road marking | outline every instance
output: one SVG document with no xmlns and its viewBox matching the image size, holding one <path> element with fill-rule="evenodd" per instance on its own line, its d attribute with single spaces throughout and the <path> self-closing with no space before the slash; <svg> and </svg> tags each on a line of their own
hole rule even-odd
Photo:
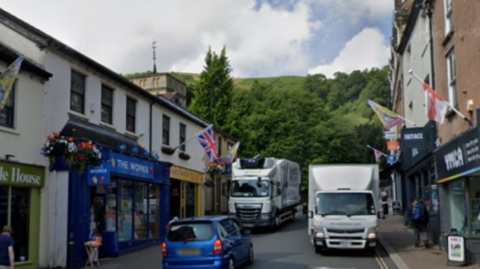
<svg viewBox="0 0 480 269">
<path fill-rule="evenodd" d="M 377 262 L 380 266 L 381 269 L 388 269 L 388 267 L 383 259 L 378 252 L 378 250 L 375 250 L 375 258 Z"/>
</svg>

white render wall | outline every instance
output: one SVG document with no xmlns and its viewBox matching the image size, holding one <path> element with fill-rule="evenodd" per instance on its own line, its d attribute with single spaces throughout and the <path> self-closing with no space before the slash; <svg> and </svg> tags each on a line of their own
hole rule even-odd
<svg viewBox="0 0 480 269">
<path fill-rule="evenodd" d="M 417 19 L 415 26 L 411 34 L 410 39 L 403 55 L 402 56 L 402 72 L 404 77 L 403 84 L 403 93 L 404 117 L 409 120 L 415 123 L 416 127 L 423 127 L 428 121 L 426 110 L 425 94 L 424 93 L 422 84 L 408 73 L 411 68 L 422 80 L 425 80 L 428 75 L 431 83 L 431 59 L 429 39 L 429 28 L 428 17 L 420 14 Z M 412 123 L 404 122 L 409 127 L 413 127 Z M 412 108 L 408 107 L 412 102 Z M 410 53 L 407 51 L 410 46 Z"/>
</svg>

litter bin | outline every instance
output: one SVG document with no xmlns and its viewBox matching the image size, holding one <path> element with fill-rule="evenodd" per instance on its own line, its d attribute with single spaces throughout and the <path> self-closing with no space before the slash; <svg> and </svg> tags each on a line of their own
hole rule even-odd
<svg viewBox="0 0 480 269">
<path fill-rule="evenodd" d="M 467 264 L 466 257 L 465 252 L 466 254 L 465 247 L 465 238 L 457 233 L 454 228 L 453 230 L 452 228 L 452 233 L 448 235 L 447 236 L 447 265 L 450 266 L 463 266 Z"/>
</svg>

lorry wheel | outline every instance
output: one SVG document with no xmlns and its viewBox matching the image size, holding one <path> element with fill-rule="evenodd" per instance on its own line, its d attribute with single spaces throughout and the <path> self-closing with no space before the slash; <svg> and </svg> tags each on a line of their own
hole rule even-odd
<svg viewBox="0 0 480 269">
<path fill-rule="evenodd" d="M 274 222 L 275 222 L 274 224 L 274 228 L 277 229 L 281 228 L 280 227 L 280 219 L 279 215 L 276 215 Z"/>
<path fill-rule="evenodd" d="M 296 217 L 296 211 L 294 210 L 293 209 L 291 214 L 292 214 L 291 220 L 294 221 L 295 221 Z"/>
<path fill-rule="evenodd" d="M 322 253 L 322 248 L 318 246 L 315 246 L 315 253 L 320 254 Z"/>
</svg>

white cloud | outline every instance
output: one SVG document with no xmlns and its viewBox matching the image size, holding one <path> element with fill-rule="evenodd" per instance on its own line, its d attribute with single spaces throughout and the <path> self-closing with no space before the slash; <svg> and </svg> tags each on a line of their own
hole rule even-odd
<svg viewBox="0 0 480 269">
<path fill-rule="evenodd" d="M 151 44 L 154 38 L 157 42 L 157 71 L 167 71 L 200 72 L 203 68 L 205 54 L 209 46 L 218 53 L 225 44 L 234 76 L 243 76 L 260 75 L 264 76 L 294 73 L 305 73 L 309 65 L 309 55 L 305 47 L 312 37 L 312 31 L 319 28 L 321 23 L 311 18 L 310 6 L 300 1 L 290 10 L 272 8 L 269 4 L 264 4 L 256 11 L 254 0 L 136 0 L 88 0 L 76 1 L 54 0 L 16 0 L 2 2 L 2 8 L 114 70 L 123 73 L 139 72 L 152 69 L 152 53 Z"/>
<path fill-rule="evenodd" d="M 378 67 L 386 65 L 388 61 L 389 49 L 384 43 L 384 36 L 378 29 L 370 28 L 365 28 L 350 40 L 345 45 L 336 58 L 330 63 L 320 65 L 309 70 L 308 74 L 315 74 L 320 73 L 331 78 L 335 72 L 342 72 L 349 73 L 355 70 L 363 70 L 367 68 Z"/>
<path fill-rule="evenodd" d="M 324 8 L 328 9 L 330 13 L 343 14 L 342 18 L 355 22 L 360 18 L 379 19 L 392 15 L 394 7 L 394 0 L 305 0 L 310 3 L 319 5 Z"/>
</svg>

